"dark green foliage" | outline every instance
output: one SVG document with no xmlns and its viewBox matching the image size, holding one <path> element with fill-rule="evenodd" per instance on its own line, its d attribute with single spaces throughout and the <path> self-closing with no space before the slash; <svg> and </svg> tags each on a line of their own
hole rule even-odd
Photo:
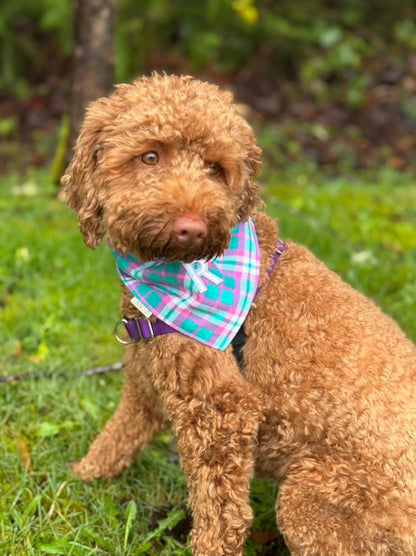
<svg viewBox="0 0 416 556">
<path fill-rule="evenodd" d="M 72 34 L 72 0 L 41 0 L 34 2 L 27 0 L 11 0 L 3 2 L 0 7 L 0 87 L 3 91 L 8 90 L 17 96 L 26 97 L 29 93 L 28 87 L 31 81 L 44 77 L 48 66 L 59 63 L 59 58 L 67 56 L 71 53 L 73 41 Z"/>
<path fill-rule="evenodd" d="M 116 68 L 118 81 L 130 80 L 134 75 L 150 70 L 154 67 L 195 72 L 205 68 L 216 72 L 239 73 L 242 78 L 253 73 L 265 79 L 278 75 L 298 74 L 302 85 L 313 94 L 326 95 L 326 84 L 348 80 L 351 87 L 345 100 L 352 105 L 360 105 L 371 71 L 369 65 L 374 57 L 388 50 L 392 60 L 400 63 L 400 54 L 415 48 L 416 25 L 414 21 L 414 6 L 410 0 L 364 2 L 360 1 L 299 0 L 295 2 L 279 2 L 267 0 L 207 0 L 201 3 L 178 0 L 174 2 L 167 0 L 117 0 L 117 45 Z M 0 85 L 12 91 L 27 91 L 27 77 L 32 80 L 48 73 L 47 65 L 68 56 L 72 49 L 72 20 L 73 6 L 70 0 L 31 2 L 27 0 L 3 3 L 0 9 L 0 53 L 2 61 Z"/>
</svg>

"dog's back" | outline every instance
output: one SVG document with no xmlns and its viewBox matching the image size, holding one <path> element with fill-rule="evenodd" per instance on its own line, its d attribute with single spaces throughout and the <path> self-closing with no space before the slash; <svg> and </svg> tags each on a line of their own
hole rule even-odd
<svg viewBox="0 0 416 556">
<path fill-rule="evenodd" d="M 303 247 L 289 242 L 268 284 L 256 301 L 246 324 L 248 339 L 246 377 L 264 388 L 265 423 L 260 428 L 257 469 L 283 480 L 279 504 L 279 524 L 296 554 L 325 554 L 319 548 L 304 553 L 303 543 L 325 548 L 327 554 L 416 554 L 416 348 L 393 321 L 369 300 L 353 289 Z M 260 238 L 270 236 L 275 224 L 260 214 L 256 224 Z M 379 551 L 374 553 L 375 538 Z M 334 552 L 330 551 L 332 534 Z"/>
</svg>

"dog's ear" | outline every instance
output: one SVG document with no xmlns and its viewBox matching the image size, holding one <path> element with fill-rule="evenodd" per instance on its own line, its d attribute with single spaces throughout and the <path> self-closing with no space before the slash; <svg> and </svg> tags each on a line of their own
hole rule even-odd
<svg viewBox="0 0 416 556">
<path fill-rule="evenodd" d="M 108 99 L 102 98 L 90 104 L 87 113 L 74 149 L 73 158 L 61 180 L 64 190 L 65 198 L 69 206 L 78 213 L 78 221 L 80 230 L 88 247 L 94 248 L 100 243 L 105 231 L 103 219 L 103 207 L 100 201 L 99 196 L 101 177 L 99 169 L 100 161 L 103 149 L 100 143 L 101 132 L 106 123 L 106 108 Z"/>
<path fill-rule="evenodd" d="M 263 205 L 260 195 L 260 190 L 259 185 L 252 179 L 259 175 L 261 167 L 261 156 L 262 152 L 260 148 L 256 145 L 254 133 L 250 127 L 250 137 L 247 148 L 247 155 L 244 164 L 244 173 L 245 175 L 244 186 L 241 198 L 241 203 L 238 212 L 239 218 L 243 221 L 247 219 L 256 207 Z"/>
</svg>

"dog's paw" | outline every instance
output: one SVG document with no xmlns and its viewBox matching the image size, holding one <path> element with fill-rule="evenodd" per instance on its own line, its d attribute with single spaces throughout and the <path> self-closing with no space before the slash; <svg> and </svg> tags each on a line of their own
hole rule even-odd
<svg viewBox="0 0 416 556">
<path fill-rule="evenodd" d="M 81 461 L 76 461 L 68 462 L 68 466 L 72 473 L 81 479 L 86 482 L 90 482 L 94 480 L 100 478 L 101 474 L 100 474 L 98 469 L 97 469 L 92 465 L 84 462 L 84 460 L 79 460 Z"/>
</svg>

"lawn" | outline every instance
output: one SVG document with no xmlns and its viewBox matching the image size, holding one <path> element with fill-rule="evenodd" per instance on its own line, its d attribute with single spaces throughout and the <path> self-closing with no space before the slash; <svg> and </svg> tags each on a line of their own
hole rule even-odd
<svg viewBox="0 0 416 556">
<path fill-rule="evenodd" d="M 133 466 L 121 477 L 111 482 L 82 483 L 71 475 L 66 462 L 81 457 L 118 402 L 122 379 L 121 371 L 86 374 L 85 370 L 119 361 L 123 353 L 111 334 L 118 316 L 118 284 L 112 256 L 105 244 L 94 252 L 85 248 L 77 228 L 75 215 L 57 200 L 46 173 L 37 172 L 23 181 L 11 176 L 0 181 L 1 283 L 0 333 L 2 342 L 0 384 L 1 407 L 0 464 L 0 553 L 13 556 L 50 554 L 85 555 L 187 554 L 185 543 L 190 520 L 186 505 L 186 484 L 168 434 L 160 436 L 148 449 L 138 456 Z M 281 175 L 276 170 L 266 169 L 263 177 L 264 195 L 270 213 L 279 219 L 282 238 L 291 238 L 306 244 L 331 267 L 357 288 L 371 297 L 399 322 L 412 339 L 416 340 L 415 306 L 416 299 L 416 189 L 410 178 L 391 171 L 381 171 L 377 176 L 330 179 L 298 167 Z M 256 514 L 252 536 L 247 543 L 247 554 L 285 554 L 275 530 L 273 509 L 277 488 L 271 483 L 255 479 L 251 501 Z M 5 381 L 4 376 L 24 376 L 22 380 Z"/>
</svg>

